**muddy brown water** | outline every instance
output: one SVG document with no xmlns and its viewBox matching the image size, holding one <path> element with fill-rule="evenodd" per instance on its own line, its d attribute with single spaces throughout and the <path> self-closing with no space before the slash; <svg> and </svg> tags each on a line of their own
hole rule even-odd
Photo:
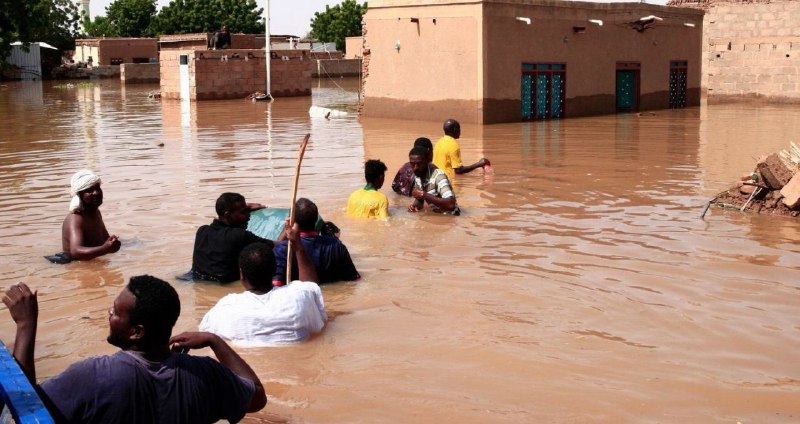
<svg viewBox="0 0 800 424">
<path fill-rule="evenodd" d="M 496 173 L 485 176 L 481 170 L 457 178 L 462 217 L 407 214 L 408 201 L 385 188 L 393 217 L 389 222 L 365 222 L 344 216 L 347 195 L 363 184 L 362 161 L 376 157 L 387 163 L 391 180 L 417 136 L 439 137 L 441 123 L 355 119 L 356 81 L 316 81 L 312 96 L 255 103 L 239 100 L 185 103 L 147 98 L 154 85 L 122 87 L 114 82 L 57 89 L 56 83 L 4 83 L 0 88 L 0 272 L 3 288 L 22 280 L 39 290 L 41 317 L 36 354 L 39 378 L 53 376 L 78 359 L 116 350 L 106 343 L 108 308 L 129 277 L 146 272 L 166 279 L 176 286 L 184 307 L 175 331 L 194 330 L 205 312 L 225 293 L 242 290 L 237 283 L 225 286 L 177 282 L 173 277 L 189 269 L 195 228 L 213 219 L 213 202 L 222 191 L 239 191 L 252 201 L 288 207 L 298 144 L 305 133 L 312 134 L 300 181 L 300 194 L 317 202 L 324 217 L 337 223 L 364 279 L 322 287 L 327 307 L 334 318 L 321 335 L 303 344 L 281 348 L 239 349 L 263 380 L 271 402 L 262 412 L 248 416 L 245 422 L 371 423 L 520 422 L 653 422 L 752 423 L 800 421 L 800 220 L 713 209 L 701 220 L 704 203 L 753 167 L 758 156 L 787 147 L 800 133 L 800 107 L 728 105 L 628 115 L 484 126 L 462 125 L 462 156 L 470 163 L 482 156 L 490 157 Z M 52 266 L 41 257 L 60 250 L 59 228 L 67 210 L 69 176 L 85 166 L 102 176 L 106 202 L 102 208 L 109 230 L 124 241 L 120 253 L 84 263 Z M 311 104 L 351 111 L 347 118 L 327 120 L 308 116 Z M 13 343 L 13 326 L 4 306 L 0 306 L 0 339 Z"/>
</svg>

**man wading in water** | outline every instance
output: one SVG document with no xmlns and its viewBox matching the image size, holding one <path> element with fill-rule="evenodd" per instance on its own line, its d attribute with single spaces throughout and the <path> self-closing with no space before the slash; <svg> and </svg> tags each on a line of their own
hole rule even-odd
<svg viewBox="0 0 800 424">
<path fill-rule="evenodd" d="M 121 248 L 121 243 L 116 235 L 109 235 L 99 209 L 103 202 L 103 195 L 100 178 L 88 169 L 83 169 L 74 174 L 71 180 L 71 187 L 70 192 L 72 196 L 68 214 L 65 218 L 62 225 L 62 246 L 63 252 L 46 258 L 54 263 L 66 263 L 72 260 L 89 260 L 110 253 L 116 252 Z"/>
</svg>

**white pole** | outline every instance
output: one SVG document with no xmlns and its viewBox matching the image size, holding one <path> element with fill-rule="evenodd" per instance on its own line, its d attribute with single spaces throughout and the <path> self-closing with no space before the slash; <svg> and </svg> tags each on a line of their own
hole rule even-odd
<svg viewBox="0 0 800 424">
<path fill-rule="evenodd" d="M 271 41 L 269 25 L 270 25 L 270 15 L 269 0 L 265 0 L 265 26 L 266 44 L 265 48 L 266 78 L 266 93 L 268 98 L 272 98 L 271 93 L 271 68 L 270 70 L 271 62 Z"/>
</svg>

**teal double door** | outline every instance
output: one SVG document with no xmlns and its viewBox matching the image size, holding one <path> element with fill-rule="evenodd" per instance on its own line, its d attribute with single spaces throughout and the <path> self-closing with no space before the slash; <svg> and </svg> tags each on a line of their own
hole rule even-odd
<svg viewBox="0 0 800 424">
<path fill-rule="evenodd" d="M 566 64 L 523 64 L 521 85 L 522 115 L 522 120 L 536 120 L 562 118 L 564 114 L 564 103 L 566 79 Z"/>
</svg>

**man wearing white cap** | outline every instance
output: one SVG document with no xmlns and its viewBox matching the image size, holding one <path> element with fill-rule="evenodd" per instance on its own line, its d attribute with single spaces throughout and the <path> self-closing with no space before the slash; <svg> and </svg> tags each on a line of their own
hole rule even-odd
<svg viewBox="0 0 800 424">
<path fill-rule="evenodd" d="M 103 203 L 103 193 L 101 187 L 101 179 L 91 171 L 83 168 L 72 176 L 70 193 L 72 197 L 69 209 L 70 211 L 64 220 L 62 227 L 62 249 L 70 260 L 89 260 L 110 253 L 116 252 L 120 249 L 121 243 L 116 235 L 109 235 L 98 207 Z"/>
</svg>

